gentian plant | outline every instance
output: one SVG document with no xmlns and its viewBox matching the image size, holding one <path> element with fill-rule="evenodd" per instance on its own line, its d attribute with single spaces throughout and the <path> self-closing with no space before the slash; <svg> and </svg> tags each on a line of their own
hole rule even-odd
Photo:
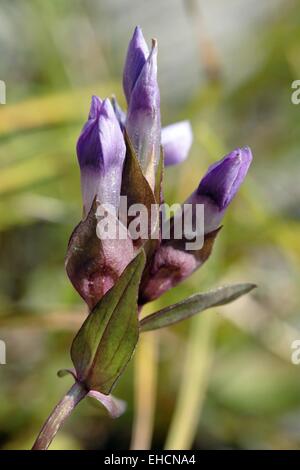
<svg viewBox="0 0 300 470">
<path fill-rule="evenodd" d="M 125 404 L 110 394 L 131 359 L 141 333 L 171 325 L 211 307 L 227 303 L 252 290 L 254 284 L 238 284 L 224 287 L 205 293 L 199 293 L 142 318 L 141 311 L 144 304 L 155 299 L 188 277 L 207 260 L 210 255 L 224 215 L 245 177 L 252 159 L 251 150 L 247 147 L 236 149 L 211 166 L 186 202 L 190 210 L 193 229 L 197 223 L 194 210 L 201 204 L 205 212 L 202 227 L 202 245 L 196 249 L 189 249 L 185 235 L 178 239 L 173 229 L 177 218 L 176 212 L 170 220 L 170 237 L 162 237 L 163 219 L 159 211 L 151 211 L 152 207 L 159 207 L 163 202 L 163 167 L 180 163 L 186 159 L 192 143 L 192 131 L 189 122 L 185 121 L 161 129 L 160 94 L 157 79 L 157 42 L 153 40 L 150 52 L 141 31 L 137 26 L 130 42 L 124 67 L 123 86 L 127 104 L 127 114 L 122 110 L 115 97 L 103 99 L 93 96 L 87 121 L 84 125 L 77 144 L 77 155 L 80 169 L 83 206 L 82 219 L 71 235 L 66 256 L 66 270 L 71 282 L 88 307 L 88 315 L 72 343 L 71 354 L 74 369 L 58 371 L 60 376 L 70 372 L 74 378 L 74 384 L 50 415 L 32 449 L 47 449 L 59 428 L 81 400 L 87 396 L 93 397 L 102 403 L 112 417 L 118 417 L 125 409 Z M 128 206 L 143 205 L 151 216 L 146 231 L 141 230 L 139 236 L 133 237 L 129 227 L 135 217 L 126 218 L 120 209 L 121 201 L 125 196 Z M 99 211 L 116 224 L 118 236 L 108 237 L 99 228 Z"/>
</svg>

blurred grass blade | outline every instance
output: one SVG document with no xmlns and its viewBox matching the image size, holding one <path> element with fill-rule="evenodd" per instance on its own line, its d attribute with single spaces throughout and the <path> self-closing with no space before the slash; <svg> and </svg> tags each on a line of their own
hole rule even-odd
<svg viewBox="0 0 300 470">
<path fill-rule="evenodd" d="M 181 384 L 175 410 L 171 422 L 165 446 L 166 450 L 188 450 L 192 447 L 195 437 L 200 416 L 208 385 L 211 366 L 213 358 L 213 347 L 215 332 L 218 321 L 217 315 L 204 315 L 193 319 L 190 326 L 190 334 L 188 341 L 184 366 L 180 384 Z"/>
<path fill-rule="evenodd" d="M 85 119 L 87 112 L 87 105 L 96 89 L 99 96 L 106 96 L 110 94 L 112 90 L 118 90 L 119 86 L 112 82 L 105 83 L 91 84 L 91 86 L 70 91 L 52 93 L 39 97 L 34 97 L 21 102 L 7 105 L 1 108 L 0 136 L 22 130 L 39 128 L 48 125 L 56 125 Z"/>
<path fill-rule="evenodd" d="M 153 330 L 168 326 L 183 320 L 212 307 L 226 304 L 249 292 L 256 287 L 254 284 L 246 283 L 221 287 L 205 293 L 197 294 L 191 296 L 182 301 L 160 310 L 144 318 L 140 323 L 141 331 L 146 331 Z"/>
<path fill-rule="evenodd" d="M 134 359 L 134 417 L 130 450 L 147 450 L 151 449 L 154 421 L 156 400 L 157 388 L 158 362 L 158 348 L 157 335 L 154 333 L 147 335 L 143 335 L 140 339 L 139 344 Z"/>
</svg>

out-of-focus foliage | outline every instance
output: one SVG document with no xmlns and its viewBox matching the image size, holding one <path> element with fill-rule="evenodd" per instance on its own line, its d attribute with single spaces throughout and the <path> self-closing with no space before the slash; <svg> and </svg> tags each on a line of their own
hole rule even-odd
<svg viewBox="0 0 300 470">
<path fill-rule="evenodd" d="M 198 6 L 205 8 L 214 1 L 172 2 L 172 17 L 185 22 L 196 42 L 189 51 L 193 65 L 198 62 L 202 75 L 193 79 L 194 87 L 189 95 L 184 87 L 172 85 L 182 73 L 181 53 L 172 64 L 172 80 L 168 83 L 162 74 L 163 118 L 165 124 L 185 117 L 191 120 L 195 139 L 190 157 L 183 165 L 166 170 L 166 201 L 181 202 L 194 188 L 208 165 L 236 146 L 250 145 L 255 156 L 252 168 L 241 191 L 229 210 L 212 256 L 207 264 L 189 280 L 164 296 L 153 308 L 157 309 L 197 292 L 228 282 L 255 282 L 259 287 L 256 292 L 233 304 L 202 314 L 216 317 L 206 363 L 202 410 L 194 443 L 194 448 L 263 448 L 300 448 L 300 367 L 291 363 L 291 342 L 300 338 L 300 305 L 299 292 L 300 270 L 300 162 L 299 157 L 300 107 L 291 104 L 291 82 L 300 78 L 300 8 L 297 2 L 285 1 L 253 26 L 246 41 L 242 34 L 244 17 L 239 20 L 239 34 L 233 37 L 236 68 L 225 74 L 226 64 L 234 62 L 230 56 L 220 57 L 221 45 L 213 39 L 207 26 L 203 38 L 201 25 L 195 21 Z M 89 97 L 94 93 L 102 97 L 115 93 L 121 99 L 121 64 L 134 24 L 146 20 L 146 31 L 161 37 L 155 26 L 155 14 L 165 26 L 160 68 L 165 71 L 177 51 L 167 43 L 168 31 L 173 34 L 167 10 L 160 11 L 161 2 L 143 2 L 145 16 L 135 15 L 132 8 L 128 21 L 122 2 L 93 1 L 69 0 L 52 1 L 32 0 L 25 2 L 2 0 L 0 15 L 1 78 L 7 82 L 7 105 L 0 105 L 0 335 L 7 345 L 7 365 L 0 367 L 0 445 L 4 448 L 28 448 L 50 410 L 67 389 L 70 379 L 57 379 L 56 371 L 71 365 L 68 351 L 73 337 L 84 318 L 84 306 L 64 273 L 64 259 L 68 238 L 81 213 L 79 174 L 75 154 L 75 143 L 89 108 Z M 116 395 L 128 401 L 128 410 L 122 418 L 112 422 L 98 405 L 88 401 L 81 404 L 54 442 L 52 448 L 125 448 L 129 446 L 134 403 L 132 364 L 117 386 Z M 193 319 L 157 333 L 159 343 L 157 404 L 155 418 L 153 447 L 163 447 L 175 404 L 187 346 L 204 337 L 200 327 L 190 336 Z M 235 1 L 248 11 L 254 7 L 251 0 Z M 223 23 L 223 13 L 213 10 L 216 25 Z M 248 58 L 250 66 L 244 76 L 238 69 Z M 190 372 L 201 366 L 202 357 L 195 357 Z"/>
</svg>

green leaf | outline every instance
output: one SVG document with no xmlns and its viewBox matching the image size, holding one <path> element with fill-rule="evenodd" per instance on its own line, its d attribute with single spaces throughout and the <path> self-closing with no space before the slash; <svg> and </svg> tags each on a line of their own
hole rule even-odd
<svg viewBox="0 0 300 470">
<path fill-rule="evenodd" d="M 73 377 L 76 381 L 77 379 L 76 375 L 75 370 L 71 369 L 60 369 L 59 371 L 58 369 L 57 375 L 59 378 L 63 378 L 64 377 L 67 375 L 69 375 L 73 376 Z"/>
<path fill-rule="evenodd" d="M 156 177 L 154 193 L 155 200 L 158 208 L 163 201 L 163 191 L 162 186 L 164 171 L 164 157 L 163 148 L 161 147 L 160 157 L 157 168 L 156 173 Z M 143 247 L 147 258 L 147 261 L 145 270 L 151 269 L 151 262 L 150 264 L 151 259 L 156 251 L 160 245 L 161 241 L 160 230 L 160 223 L 157 223 L 156 228 L 155 226 L 156 235 L 148 239 L 145 243 Z M 158 210 L 157 214 L 158 222 L 160 221 L 161 215 Z"/>
<path fill-rule="evenodd" d="M 87 318 L 74 340 L 71 349 L 71 357 L 75 367 L 78 380 L 84 383 L 89 390 L 95 390 L 108 395 L 129 361 L 132 355 L 138 340 L 139 329 L 137 305 L 137 297 L 140 280 L 145 261 L 145 256 L 142 250 L 127 267 L 113 288 L 105 294 Z"/>
<path fill-rule="evenodd" d="M 157 213 L 156 222 L 155 226 L 151 227 L 151 208 L 155 206 L 156 203 L 154 194 L 149 184 L 142 171 L 141 167 L 134 150 L 126 133 L 125 136 L 127 146 L 127 150 L 122 177 L 122 182 L 121 195 L 127 196 L 127 206 L 129 207 L 135 204 L 143 204 L 146 208 L 149 216 L 148 223 L 148 230 L 145 238 L 147 239 L 151 238 L 151 234 L 154 230 L 158 221 L 158 210 Z M 140 239 L 135 241 L 135 246 L 139 247 L 146 241 L 141 239 Z M 119 217 L 122 221 L 122 212 Z M 129 218 L 129 223 L 131 222 L 131 218 Z"/>
<path fill-rule="evenodd" d="M 154 193 L 156 201 L 159 204 L 163 202 L 163 196 L 162 185 L 164 173 L 164 152 L 162 146 L 160 152 L 160 157 L 157 168 L 156 172 L 156 176 L 155 187 Z"/>
<path fill-rule="evenodd" d="M 142 319 L 140 323 L 141 331 L 147 331 L 157 329 L 168 326 L 188 318 L 202 311 L 212 307 L 226 304 L 249 292 L 257 286 L 249 283 L 244 284 L 239 284 L 222 287 L 216 289 L 205 293 L 195 294 L 176 304 L 174 304 L 156 312 Z"/>
</svg>

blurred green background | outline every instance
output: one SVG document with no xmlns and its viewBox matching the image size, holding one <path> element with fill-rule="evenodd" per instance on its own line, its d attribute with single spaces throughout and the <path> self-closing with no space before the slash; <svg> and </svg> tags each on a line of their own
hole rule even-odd
<svg viewBox="0 0 300 470">
<path fill-rule="evenodd" d="M 7 83 L 7 104 L 0 106 L 0 337 L 7 344 L 7 365 L 0 365 L 0 447 L 6 449 L 29 448 L 47 415 L 71 384 L 71 378 L 56 378 L 56 370 L 70 366 L 69 349 L 73 337 L 84 318 L 84 304 L 71 286 L 64 271 L 64 259 L 68 237 L 81 215 L 79 173 L 75 153 L 76 141 L 89 109 L 90 95 L 106 96 L 114 93 L 124 105 L 121 86 L 122 68 L 129 39 L 136 24 L 140 24 L 148 41 L 155 35 L 159 43 L 159 77 L 162 99 L 163 124 L 189 118 L 195 135 L 190 158 L 181 166 L 168 169 L 165 177 L 167 202 L 180 202 L 190 194 L 209 165 L 237 146 L 250 145 L 254 155 L 252 168 L 239 194 L 230 207 L 212 256 L 205 266 L 184 283 L 147 308 L 148 312 L 181 299 L 195 292 L 231 282 L 254 282 L 259 286 L 255 292 L 228 306 L 212 310 L 182 324 L 143 337 L 135 359 L 117 385 L 115 395 L 129 402 L 124 416 L 113 422 L 98 404 L 87 400 L 81 404 L 54 441 L 53 449 L 126 449 L 131 447 L 174 448 L 250 448 L 287 449 L 300 447 L 300 367 L 291 363 L 292 342 L 300 337 L 300 210 L 299 157 L 300 107 L 291 103 L 291 83 L 300 77 L 300 5 L 297 1 L 213 0 L 86 0 L 2 0 L 0 8 L 0 79 Z"/>
</svg>

